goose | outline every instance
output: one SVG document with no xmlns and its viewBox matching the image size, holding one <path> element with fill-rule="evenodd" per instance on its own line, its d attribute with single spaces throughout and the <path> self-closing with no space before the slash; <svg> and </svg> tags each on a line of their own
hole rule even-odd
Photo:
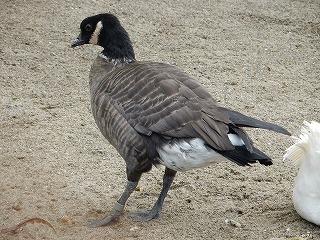
<svg viewBox="0 0 320 240">
<path fill-rule="evenodd" d="M 260 150 L 254 147 L 252 142 L 242 127 L 251 127 L 272 130 L 283 134 L 290 135 L 287 130 L 277 125 L 252 118 L 230 109 L 218 105 L 216 100 L 211 96 L 207 90 L 194 79 L 176 67 L 168 64 L 149 61 L 137 61 L 134 52 L 131 41 L 128 34 L 121 24 L 117 17 L 109 13 L 104 13 L 85 18 L 80 25 L 80 34 L 72 43 L 71 48 L 86 44 L 100 45 L 103 49 L 92 64 L 89 76 L 89 81 L 92 112 L 97 125 L 103 135 L 120 154 L 126 163 L 127 184 L 121 196 L 115 203 L 110 213 L 101 219 L 91 221 L 89 226 L 94 227 L 103 226 L 119 218 L 123 211 L 127 200 L 136 187 L 142 174 L 151 170 L 152 166 L 164 165 L 163 185 L 159 196 L 151 210 L 134 212 L 131 216 L 135 221 L 148 221 L 159 217 L 161 212 L 164 200 L 177 172 L 204 167 L 220 161 L 231 161 L 241 166 L 247 166 L 256 162 L 267 166 L 272 164 L 272 160 Z"/>
<path fill-rule="evenodd" d="M 286 150 L 286 154 L 284 156 L 284 160 L 289 160 L 299 167 L 300 167 L 294 182 L 293 193 L 293 203 L 295 209 L 300 216 L 308 221 L 320 226 L 320 123 L 313 121 L 310 122 L 304 121 L 304 126 L 302 127 L 300 136 L 295 138 L 296 142 Z"/>
</svg>

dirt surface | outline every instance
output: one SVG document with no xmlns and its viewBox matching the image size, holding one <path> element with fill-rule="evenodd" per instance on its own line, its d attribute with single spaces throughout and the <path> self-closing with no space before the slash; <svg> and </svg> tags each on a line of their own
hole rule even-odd
<svg viewBox="0 0 320 240">
<path fill-rule="evenodd" d="M 250 167 L 239 167 L 231 163 L 221 163 L 205 168 L 178 174 L 167 198 L 160 218 L 146 223 L 134 222 L 128 217 L 128 213 L 137 209 L 151 208 L 161 189 L 163 169 L 155 169 L 144 175 L 140 183 L 140 191 L 134 192 L 127 204 L 124 215 L 117 223 L 107 227 L 94 229 L 86 227 L 89 220 L 104 216 L 122 192 L 126 182 L 124 161 L 100 134 L 90 113 L 88 79 L 90 66 L 101 49 L 96 46 L 87 46 L 71 50 L 70 45 L 79 32 L 79 25 L 83 18 L 100 12 L 110 12 L 117 15 L 131 36 L 137 59 L 167 62 L 177 66 L 197 78 L 222 105 L 255 117 L 280 124 L 297 136 L 304 120 L 320 120 L 320 66 L 319 62 L 320 32 L 320 1 L 292 1 L 286 0 L 264 1 L 107 1 L 43 1 L 1 0 L 0 47 L 1 69 L 0 92 L 0 228 L 12 227 L 25 219 L 36 217 L 46 220 L 54 227 L 56 233 L 46 224 L 36 222 L 22 227 L 15 232 L 0 235 L 0 239 L 268 239 L 284 237 L 298 237 L 308 239 L 320 239 L 320 228 L 300 218 L 294 210 L 291 198 L 292 184 L 298 169 L 289 162 L 282 162 L 283 151 L 294 142 L 290 137 L 264 130 L 248 130 L 256 146 L 274 158 L 274 165 L 267 167 L 257 165 Z M 239 223 L 241 227 L 230 224 L 231 220 Z"/>
</svg>

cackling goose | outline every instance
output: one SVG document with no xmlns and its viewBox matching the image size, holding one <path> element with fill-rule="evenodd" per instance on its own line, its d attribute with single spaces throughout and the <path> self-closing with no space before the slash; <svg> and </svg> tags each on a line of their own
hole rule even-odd
<svg viewBox="0 0 320 240">
<path fill-rule="evenodd" d="M 106 13 L 88 17 L 81 22 L 79 36 L 72 42 L 72 47 L 88 44 L 93 44 L 101 46 L 103 50 L 93 63 L 90 73 L 90 88 L 92 111 L 95 120 L 104 137 L 113 145 L 125 160 L 128 183 L 122 195 L 115 204 L 111 213 L 104 218 L 91 223 L 92 227 L 102 226 L 119 217 L 122 213 L 127 200 L 136 187 L 142 174 L 149 171 L 153 165 L 161 164 L 165 166 L 165 172 L 163 178 L 163 186 L 158 200 L 150 211 L 139 211 L 131 215 L 136 221 L 146 221 L 159 217 L 164 200 L 177 171 L 183 171 L 203 167 L 216 162 L 229 160 L 241 166 L 246 166 L 256 162 L 265 165 L 272 165 L 272 160 L 262 152 L 253 146 L 250 139 L 241 127 L 248 127 L 268 129 L 284 134 L 291 135 L 288 131 L 274 124 L 258 120 L 229 109 L 219 106 L 214 98 L 196 80 L 177 68 L 168 64 L 146 61 L 136 61 L 133 48 L 128 34 L 114 15 Z"/>
</svg>

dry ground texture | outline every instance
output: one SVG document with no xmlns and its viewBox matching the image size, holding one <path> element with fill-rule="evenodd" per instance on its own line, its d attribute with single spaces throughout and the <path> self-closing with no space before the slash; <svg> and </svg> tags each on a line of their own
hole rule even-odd
<svg viewBox="0 0 320 240">
<path fill-rule="evenodd" d="M 111 209 L 113 203 L 122 192 L 126 181 L 124 161 L 100 134 L 90 113 L 88 83 L 90 65 L 101 49 L 96 46 L 87 46 L 71 50 L 70 45 L 79 32 L 79 24 L 84 17 L 107 11 L 117 15 L 131 36 L 138 59 L 167 62 L 177 66 L 197 78 L 221 104 L 249 115 L 283 125 L 296 136 L 304 120 L 320 121 L 320 66 L 319 62 L 320 32 L 320 2 L 309 0 L 187 1 L 132 1 L 68 0 L 64 1 L 22 0 L 1 0 L 0 46 L 1 70 L 0 93 L 0 228 L 12 227 L 25 219 L 36 217 L 46 220 L 55 228 L 55 233 L 48 225 L 38 222 L 20 227 L 14 232 L 0 234 L 0 239 L 266 239 L 292 237 L 307 239 L 320 239 L 320 228 L 300 218 L 294 210 L 291 198 L 292 184 L 298 169 L 289 162 L 283 162 L 282 157 L 286 148 L 294 142 L 290 137 L 263 130 L 249 130 L 250 135 L 255 144 L 274 158 L 274 165 L 267 167 L 257 165 L 250 167 L 240 167 L 230 163 L 223 163 L 192 171 L 179 173 L 167 198 L 161 218 L 150 222 L 142 223 L 132 221 L 128 216 L 128 212 L 151 207 L 159 194 L 162 180 L 162 169 L 154 169 L 143 177 L 140 183 L 140 191 L 136 191 L 129 200 L 124 215 L 117 224 L 102 228 L 91 229 L 86 226 L 89 219 L 101 217 Z M 239 228 L 225 221 L 232 220 L 240 223 Z"/>
</svg>

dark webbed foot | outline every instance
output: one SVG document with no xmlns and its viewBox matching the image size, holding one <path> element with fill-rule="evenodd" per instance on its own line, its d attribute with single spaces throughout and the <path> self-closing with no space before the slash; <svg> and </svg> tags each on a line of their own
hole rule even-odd
<svg viewBox="0 0 320 240">
<path fill-rule="evenodd" d="M 123 211 L 123 210 L 125 206 L 120 204 L 117 202 L 116 202 L 110 214 L 105 216 L 105 217 L 101 219 L 93 220 L 90 222 L 88 226 L 94 228 L 94 227 L 98 227 L 105 226 L 113 222 L 118 220 L 119 216 L 122 215 Z"/>
<path fill-rule="evenodd" d="M 123 193 L 120 198 L 115 204 L 110 214 L 101 219 L 91 221 L 89 225 L 89 227 L 99 227 L 107 225 L 110 223 L 115 221 L 118 220 L 119 216 L 122 215 L 125 205 L 126 202 L 129 197 L 136 187 L 138 183 L 139 182 L 134 182 L 128 181 L 127 185 Z"/>
<path fill-rule="evenodd" d="M 176 171 L 166 168 L 165 173 L 163 177 L 163 186 L 160 194 L 156 202 L 153 207 L 150 211 L 146 211 L 140 210 L 130 214 L 134 221 L 149 221 L 159 217 L 161 212 L 163 203 L 172 183 L 176 173 Z M 94 220 L 90 222 L 89 227 L 99 227 L 107 225 L 117 220 L 123 212 L 125 204 L 130 195 L 134 190 L 139 182 L 134 182 L 128 181 L 126 188 L 119 200 L 115 204 L 110 214 L 99 220 Z"/>
<path fill-rule="evenodd" d="M 176 172 L 176 171 L 166 168 L 165 173 L 163 177 L 163 186 L 160 194 L 155 204 L 151 210 L 149 211 L 139 210 L 135 212 L 130 214 L 130 217 L 135 221 L 149 221 L 153 219 L 155 219 L 159 217 L 161 212 L 164 200 L 169 190 L 175 176 Z"/>
<path fill-rule="evenodd" d="M 138 221 L 143 222 L 158 218 L 160 215 L 157 211 L 149 210 L 151 211 L 143 210 L 137 210 L 137 211 L 130 214 L 130 216 L 134 221 Z"/>
</svg>

